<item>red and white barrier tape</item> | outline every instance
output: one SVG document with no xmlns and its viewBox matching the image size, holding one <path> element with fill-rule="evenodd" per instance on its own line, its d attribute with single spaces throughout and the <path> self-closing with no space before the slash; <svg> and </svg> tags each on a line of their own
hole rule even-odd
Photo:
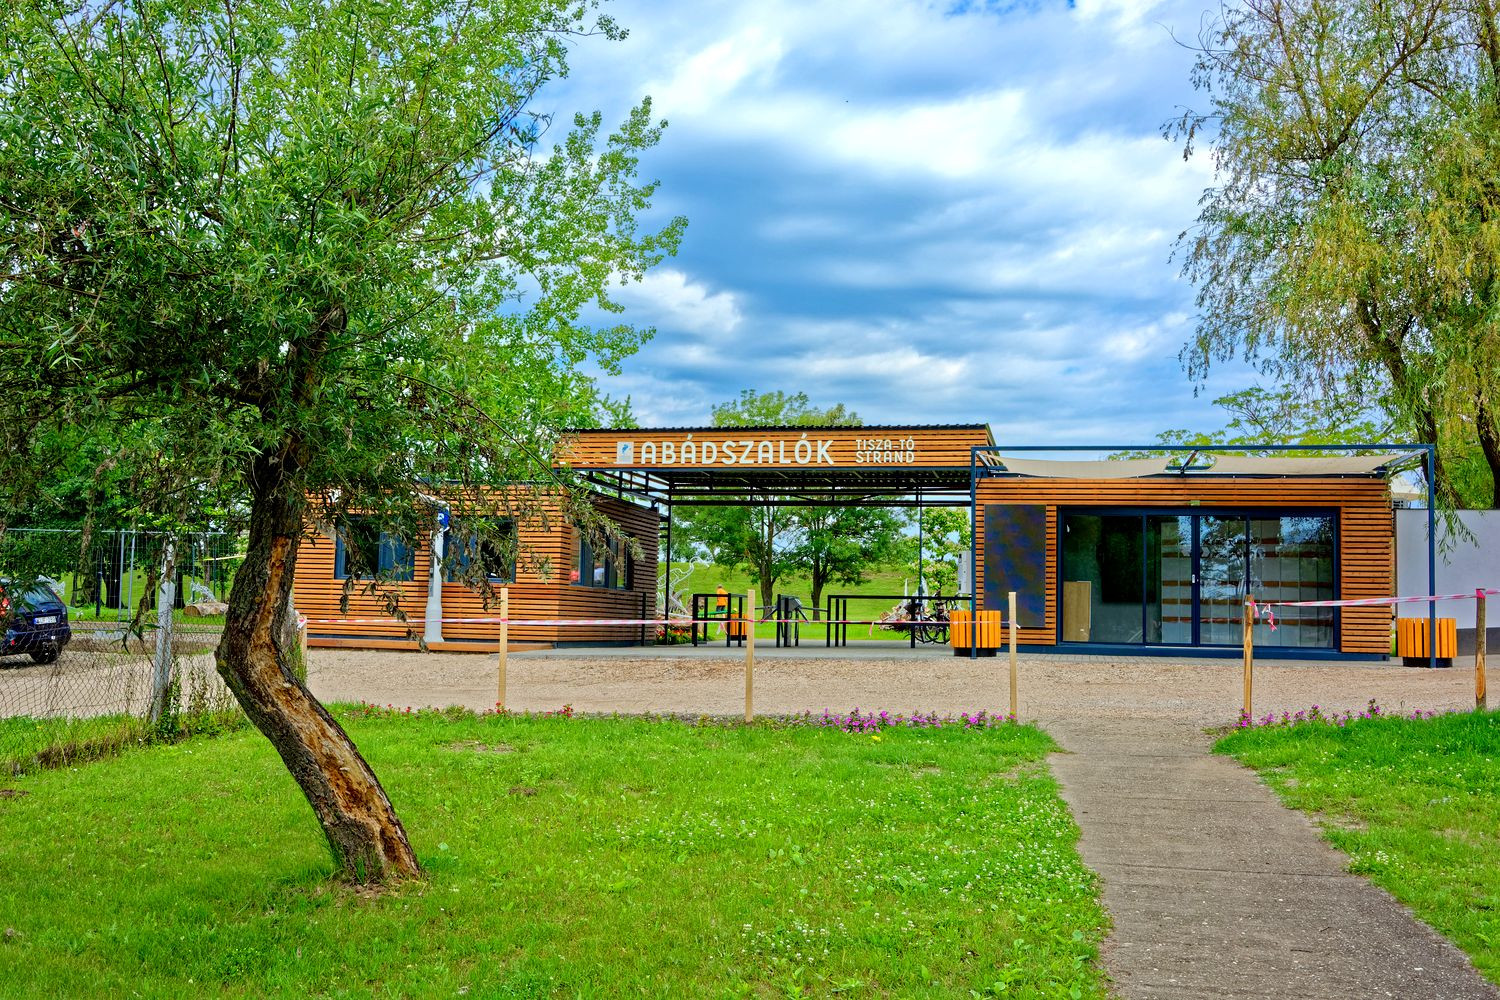
<svg viewBox="0 0 1500 1000">
<path fill-rule="evenodd" d="M 1476 599 L 1480 596 L 1500 595 L 1500 590 L 1481 588 L 1476 588 L 1473 592 L 1439 595 L 1350 599 L 1314 601 L 1263 601 L 1258 603 L 1252 598 L 1248 600 L 1252 618 L 1260 618 L 1264 608 L 1264 617 L 1272 632 L 1278 629 L 1272 607 L 1358 607 L 1391 606 L 1408 603 L 1427 603 L 1442 601 Z"/>
<path fill-rule="evenodd" d="M 1500 594 L 1500 590 L 1479 588 L 1471 592 L 1455 594 L 1401 597 L 1391 597 L 1314 601 L 1286 602 L 1260 602 L 1264 605 L 1291 607 L 1342 607 L 1383 606 L 1407 603 L 1422 603 L 1441 601 L 1474 599 L 1481 594 L 1488 596 Z"/>
<path fill-rule="evenodd" d="M 691 619 L 508 619 L 497 617 L 443 618 L 436 621 L 445 624 L 573 625 L 661 625 L 689 627 L 694 624 L 709 625 L 743 621 L 742 618 L 726 617 Z M 913 624 L 907 621 L 840 619 L 755 619 L 756 624 L 845 625 L 885 625 L 900 626 Z M 329 618 L 303 619 L 309 624 L 350 624 L 417 625 L 427 624 L 425 618 L 394 619 L 396 618 Z M 938 624 L 930 620 L 919 620 L 914 624 L 925 625 Z"/>
</svg>

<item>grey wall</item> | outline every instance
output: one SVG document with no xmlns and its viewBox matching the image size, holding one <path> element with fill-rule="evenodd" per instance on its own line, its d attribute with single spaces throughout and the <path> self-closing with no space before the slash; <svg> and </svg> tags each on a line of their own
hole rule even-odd
<svg viewBox="0 0 1500 1000">
<path fill-rule="evenodd" d="M 1500 589 L 1500 511 L 1462 511 L 1456 516 L 1472 536 L 1447 538 L 1442 517 L 1438 517 L 1438 545 L 1436 565 L 1436 594 L 1471 592 L 1477 588 Z M 1428 595 L 1427 542 L 1427 511 L 1423 509 L 1397 509 L 1396 517 L 1397 594 L 1403 596 Z M 1438 616 L 1455 618 L 1458 629 L 1474 629 L 1474 601 L 1451 601 L 1438 603 Z M 1487 603 L 1487 623 L 1492 631 L 1500 620 L 1500 597 L 1491 596 Z M 1428 604 L 1412 604 L 1397 606 L 1397 614 L 1403 617 L 1422 617 L 1428 614 Z"/>
</svg>

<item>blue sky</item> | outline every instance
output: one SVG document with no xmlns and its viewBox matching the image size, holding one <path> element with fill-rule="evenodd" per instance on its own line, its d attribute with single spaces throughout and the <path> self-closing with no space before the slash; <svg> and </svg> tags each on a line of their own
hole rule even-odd
<svg viewBox="0 0 1500 1000">
<path fill-rule="evenodd" d="M 1002 443 L 1142 442 L 1171 427 L 1212 428 L 1224 422 L 1208 400 L 1254 381 L 1242 367 L 1224 369 L 1197 398 L 1176 357 L 1194 327 L 1193 293 L 1171 258 L 1173 240 L 1192 221 L 1211 166 L 1202 154 L 1187 162 L 1159 128 L 1185 105 L 1201 103 L 1188 82 L 1191 54 L 1181 43 L 1197 39 L 1206 4 L 1136 0 L 944 5 L 905 0 L 838 2 L 627 0 L 607 8 L 631 33 L 623 44 L 587 39 L 575 48 L 572 75 L 545 98 L 560 111 L 600 109 L 613 121 L 647 93 L 670 124 L 662 144 L 646 156 L 644 174 L 660 178 L 659 213 L 687 215 L 690 224 L 680 255 L 618 294 L 630 322 L 656 327 L 657 336 L 605 384 L 612 396 L 628 395 L 643 426 L 706 423 L 711 406 L 745 389 L 805 392 L 818 404 L 846 403 L 870 423 L 989 422 Z"/>
</svg>

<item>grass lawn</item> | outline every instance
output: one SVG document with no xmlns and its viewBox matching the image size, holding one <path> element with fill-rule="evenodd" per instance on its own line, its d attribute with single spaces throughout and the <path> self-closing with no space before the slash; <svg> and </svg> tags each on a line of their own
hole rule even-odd
<svg viewBox="0 0 1500 1000">
<path fill-rule="evenodd" d="M 13 716 L 0 719 L 0 780 L 17 771 L 68 762 L 78 755 L 90 758 L 147 741 L 150 725 L 142 718 L 121 714 L 79 718 Z"/>
<path fill-rule="evenodd" d="M 1326 838 L 1352 858 L 1351 870 L 1367 875 L 1465 951 L 1485 977 L 1500 984 L 1500 782 L 1500 713 L 1462 713 L 1418 721 L 1392 718 L 1351 721 L 1346 727 L 1312 724 L 1239 730 L 1220 741 L 1216 748 L 1257 769 L 1288 805 L 1323 815 Z"/>
<path fill-rule="evenodd" d="M 6 996 L 757 997 L 1101 997 L 1105 987 L 1093 963 L 1106 920 L 1075 848 L 1077 831 L 1040 759 L 1052 744 L 1035 728 L 887 730 L 878 737 L 810 727 L 717 727 L 637 720 L 475 718 L 451 713 L 389 718 L 349 709 L 340 716 L 380 774 L 430 875 L 430 882 L 372 895 L 335 885 L 321 834 L 281 762 L 257 734 L 246 732 L 135 751 L 87 766 L 7 780 L 21 795 L 0 796 L 0 978 Z"/>
</svg>

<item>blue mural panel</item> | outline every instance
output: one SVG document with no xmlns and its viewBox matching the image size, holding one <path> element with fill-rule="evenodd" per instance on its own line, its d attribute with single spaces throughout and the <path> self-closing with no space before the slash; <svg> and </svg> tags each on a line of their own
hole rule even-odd
<svg viewBox="0 0 1500 1000">
<path fill-rule="evenodd" d="M 1047 538 L 1047 507 L 1039 504 L 991 504 L 984 507 L 984 540 L 983 608 L 1004 611 L 1008 606 L 1008 592 L 1017 591 L 1017 624 L 1023 627 L 1042 627 L 1045 623 Z"/>
</svg>

